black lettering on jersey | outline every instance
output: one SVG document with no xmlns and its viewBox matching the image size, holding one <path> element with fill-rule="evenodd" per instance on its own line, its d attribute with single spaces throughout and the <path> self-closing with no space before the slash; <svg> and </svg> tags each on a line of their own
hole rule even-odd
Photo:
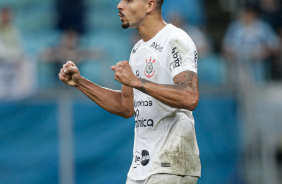
<svg viewBox="0 0 282 184">
<path fill-rule="evenodd" d="M 134 110 L 134 114 L 137 119 L 139 116 L 139 112 L 138 108 L 135 112 Z"/>
<path fill-rule="evenodd" d="M 194 55 L 195 55 L 194 61 L 197 62 L 198 58 L 198 54 L 197 51 L 194 51 Z"/>
<path fill-rule="evenodd" d="M 148 119 L 142 119 L 144 118 L 140 119 L 136 118 L 135 122 L 136 128 L 143 127 L 148 127 L 146 126 L 151 127 L 155 126 L 154 125 L 154 121 L 151 119 L 146 120 Z"/>
<path fill-rule="evenodd" d="M 162 52 L 163 48 L 164 47 L 162 47 L 158 44 L 155 42 L 153 42 L 150 47 L 151 48 L 153 48 L 160 52 Z"/>
<path fill-rule="evenodd" d="M 147 122 L 147 126 L 149 126 L 153 127 L 154 125 L 154 121 L 151 119 L 150 118 Z"/>
<path fill-rule="evenodd" d="M 179 67 L 182 63 L 182 59 L 180 54 L 179 53 L 178 51 L 177 53 L 177 47 L 174 47 L 172 50 L 172 55 L 174 60 L 173 63 L 173 68 Z"/>
<path fill-rule="evenodd" d="M 147 120 L 142 118 L 143 119 L 136 119 L 135 122 L 137 128 L 140 127 L 146 127 L 146 124 Z"/>
<path fill-rule="evenodd" d="M 138 69 L 136 72 L 136 76 L 139 77 L 140 77 L 140 73 Z"/>
<path fill-rule="evenodd" d="M 132 54 L 135 54 L 140 46 L 141 44 L 142 43 L 138 44 L 135 48 L 132 49 Z"/>
<path fill-rule="evenodd" d="M 141 100 L 139 101 L 135 101 L 134 103 L 134 107 L 139 107 L 141 106 L 146 107 L 154 105 L 152 104 L 154 103 L 150 100 L 151 101 L 145 101 Z"/>
<path fill-rule="evenodd" d="M 194 58 L 195 56 L 194 61 L 194 65 L 195 63 L 194 67 L 197 69 L 198 54 L 196 50 L 195 49 L 194 54 Z"/>
<path fill-rule="evenodd" d="M 138 109 L 134 111 L 135 119 L 135 124 L 136 128 L 143 127 L 153 127 L 154 125 L 154 121 L 151 119 L 146 119 L 139 117 L 140 113 Z"/>
</svg>

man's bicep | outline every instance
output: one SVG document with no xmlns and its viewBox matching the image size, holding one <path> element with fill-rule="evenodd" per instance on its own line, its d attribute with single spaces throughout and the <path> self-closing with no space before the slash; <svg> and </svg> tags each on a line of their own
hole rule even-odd
<svg viewBox="0 0 282 184">
<path fill-rule="evenodd" d="M 199 82 L 197 73 L 196 73 L 192 71 L 185 71 L 183 72 L 182 72 L 176 75 L 173 79 L 174 83 L 177 85 L 183 85 L 190 88 L 196 92 L 198 93 L 198 88 Z"/>
</svg>

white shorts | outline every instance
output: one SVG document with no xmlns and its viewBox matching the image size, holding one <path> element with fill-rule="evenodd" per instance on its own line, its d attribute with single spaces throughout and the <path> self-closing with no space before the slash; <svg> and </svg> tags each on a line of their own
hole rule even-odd
<svg viewBox="0 0 282 184">
<path fill-rule="evenodd" d="M 136 181 L 132 180 L 129 178 L 127 178 L 126 184 L 196 184 L 198 180 L 198 178 L 197 177 L 189 176 L 182 176 L 166 174 L 157 174 L 150 176 L 148 179 L 140 181 Z"/>
</svg>

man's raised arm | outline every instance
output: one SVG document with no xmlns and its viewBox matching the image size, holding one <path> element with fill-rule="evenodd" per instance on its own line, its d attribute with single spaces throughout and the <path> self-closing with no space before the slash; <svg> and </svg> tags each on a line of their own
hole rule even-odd
<svg viewBox="0 0 282 184">
<path fill-rule="evenodd" d="M 79 70 L 73 62 L 69 61 L 62 66 L 64 67 L 60 71 L 59 76 L 60 80 L 66 84 L 74 87 L 78 89 L 82 92 L 98 105 L 109 112 L 121 116 L 125 118 L 129 118 L 134 115 L 133 98 L 133 88 L 123 85 L 121 91 L 113 90 L 102 87 L 92 82 L 81 76 Z"/>
<path fill-rule="evenodd" d="M 137 89 L 155 98 L 165 104 L 171 107 L 176 108 L 186 109 L 192 111 L 197 107 L 199 100 L 198 77 L 196 73 L 192 71 L 185 71 L 180 73 L 174 77 L 174 84 L 158 84 L 141 78 L 137 78 L 133 73 L 127 61 L 123 61 L 118 63 L 112 68 L 115 72 L 115 79 L 124 85 Z"/>
</svg>

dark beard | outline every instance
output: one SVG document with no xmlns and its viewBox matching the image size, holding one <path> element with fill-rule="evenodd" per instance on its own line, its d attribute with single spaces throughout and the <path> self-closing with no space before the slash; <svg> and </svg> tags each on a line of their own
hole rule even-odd
<svg viewBox="0 0 282 184">
<path fill-rule="evenodd" d="M 128 22 L 126 23 L 122 23 L 121 27 L 122 25 L 122 28 L 126 29 L 130 27 L 128 26 L 130 26 Z"/>
</svg>

